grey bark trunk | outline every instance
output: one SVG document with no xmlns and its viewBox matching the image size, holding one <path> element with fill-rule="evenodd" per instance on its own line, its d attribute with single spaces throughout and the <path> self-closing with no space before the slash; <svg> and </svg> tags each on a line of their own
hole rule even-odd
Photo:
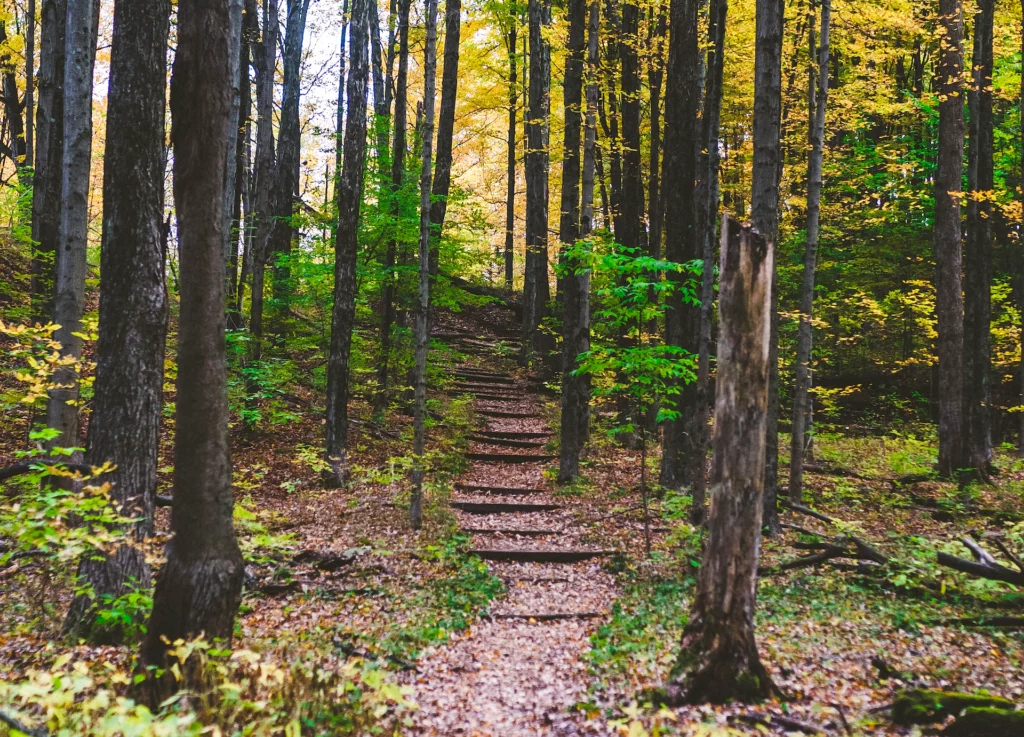
<svg viewBox="0 0 1024 737">
<path fill-rule="evenodd" d="M 240 155 L 239 135 L 242 101 L 242 83 L 241 70 L 247 66 L 241 59 L 242 49 L 242 29 L 244 6 L 243 0 L 232 0 L 230 7 L 232 28 L 231 35 L 235 46 L 230 50 L 235 60 L 232 96 L 232 105 L 229 115 L 229 128 L 233 133 L 234 145 L 228 147 L 222 216 L 224 220 L 224 257 L 226 265 L 226 307 L 229 323 L 235 322 L 232 318 L 232 309 L 234 298 L 236 275 L 232 265 L 237 263 L 237 240 L 232 226 L 240 191 L 236 188 L 238 181 L 237 172 Z M 248 81 L 247 73 L 244 81 Z"/>
<path fill-rule="evenodd" d="M 1019 289 L 1022 320 L 1021 325 L 1022 336 L 1024 333 L 1024 259 L 1022 259 L 1022 267 L 1019 275 L 1020 279 Z M 1024 412 L 1020 412 L 1019 416 L 1018 435 L 1018 455 L 1024 458 Z M 1021 363 L 1019 368 L 1020 378 L 1020 394 L 1022 407 L 1024 404 L 1024 351 L 1022 351 Z M 1021 116 L 1021 134 L 1022 150 L 1024 150 L 1024 116 Z M 1021 40 L 1021 49 L 1022 59 L 1024 59 L 1024 27 L 1022 27 Z M 1024 76 L 1021 78 L 1021 99 L 1024 99 Z M 1022 187 L 1022 213 L 1024 213 L 1024 187 Z M 1022 180 L 1024 180 L 1024 157 L 1022 157 Z M 1022 15 L 1024 13 L 1024 0 L 1021 0 Z M 1024 228 L 1024 220 L 1021 227 Z"/>
<path fill-rule="evenodd" d="M 751 224 L 774 248 L 778 235 L 781 111 L 781 65 L 783 14 L 783 0 L 756 0 L 755 88 L 753 132 L 753 161 L 751 211 Z M 778 450 L 778 314 L 777 275 L 773 273 L 768 400 L 763 519 L 767 534 L 773 536 L 779 533 L 777 502 Z"/>
<path fill-rule="evenodd" d="M 167 326 L 167 304 L 162 236 L 164 193 L 166 59 L 171 0 L 117 0 L 114 9 L 107 108 L 107 134 L 104 161 L 103 223 L 99 317 L 93 409 L 89 426 L 87 463 L 98 466 L 110 461 L 116 468 L 98 481 L 111 484 L 110 496 L 118 515 L 136 520 L 130 534 L 136 543 L 152 534 L 159 448 L 159 432 L 163 403 L 164 351 Z M 65 630 L 87 633 L 93 626 L 92 606 L 99 597 L 115 598 L 137 587 L 146 588 L 150 585 L 151 571 L 141 548 L 123 545 L 101 559 L 90 556 L 81 561 L 78 578 L 92 587 L 91 595 L 75 597 L 65 623 Z M 96 632 L 97 639 L 121 640 L 122 632 Z"/>
<path fill-rule="evenodd" d="M 345 134 L 344 161 L 338 191 L 338 222 L 335 239 L 334 298 L 327 387 L 325 455 L 331 469 L 324 481 L 329 485 L 343 485 L 347 475 L 348 387 L 352 332 L 355 318 L 356 272 L 358 253 L 358 230 L 365 156 L 367 95 L 369 70 L 367 49 L 370 0 L 353 0 L 350 27 L 350 68 L 347 81 L 348 110 Z"/>
<path fill-rule="evenodd" d="M 969 192 L 980 193 L 967 199 L 967 228 L 964 261 L 965 272 L 964 389 L 964 460 L 978 478 L 987 479 L 992 458 L 991 415 L 989 407 L 991 360 L 991 331 L 992 227 L 993 217 L 991 196 L 994 186 L 993 155 L 993 100 L 992 93 L 994 0 L 979 0 L 974 26 L 974 50 L 972 64 L 969 165 Z"/>
<path fill-rule="evenodd" d="M 25 160 L 26 165 L 32 167 L 35 153 L 34 128 L 35 100 L 35 57 L 36 35 L 36 0 L 28 0 L 26 16 L 25 51 L 25 70 L 26 80 L 25 103 L 25 139 L 26 143 Z M 29 170 L 26 174 L 28 183 L 33 183 L 33 173 Z"/>
<path fill-rule="evenodd" d="M 648 184 L 648 218 L 649 222 L 648 251 L 654 257 L 660 257 L 662 244 L 662 219 L 660 179 L 661 132 L 661 97 L 664 78 L 664 56 L 667 21 L 666 6 L 660 5 L 656 10 L 656 20 L 652 23 L 653 29 L 649 42 L 653 55 L 648 72 L 648 82 L 650 93 L 650 142 Z"/>
<path fill-rule="evenodd" d="M 53 336 L 61 345 L 61 356 L 78 360 L 82 353 L 81 324 L 84 308 L 88 237 L 90 172 L 91 164 L 93 68 L 95 59 L 99 0 L 69 0 L 67 8 L 63 140 L 60 216 L 58 222 L 53 321 L 60 326 Z M 59 447 L 79 446 L 79 376 L 73 365 L 57 368 L 52 379 L 59 388 L 51 389 L 47 411 L 47 425 L 61 433 L 52 443 Z"/>
<path fill-rule="evenodd" d="M 963 104 L 963 22 L 961 0 L 940 0 L 938 21 L 944 32 L 944 41 L 938 59 L 939 124 L 935 181 L 934 255 L 936 263 L 936 302 L 938 340 L 939 448 L 938 471 L 943 477 L 953 477 L 962 466 L 962 414 L 964 347 L 961 234 L 961 206 L 960 199 L 964 137 Z"/>
<path fill-rule="evenodd" d="M 452 152 L 459 72 L 459 48 L 461 24 L 461 0 L 445 0 L 445 35 L 440 108 L 437 123 L 437 140 L 436 163 L 432 180 L 432 197 L 430 207 L 431 241 L 429 270 L 432 279 L 436 279 L 439 263 L 439 245 L 447 209 L 451 180 Z"/>
<path fill-rule="evenodd" d="M 172 540 L 167 547 L 167 560 L 159 574 L 142 659 L 146 665 L 165 666 L 166 643 L 203 634 L 209 639 L 220 638 L 230 645 L 234 620 L 240 601 L 244 566 L 233 528 L 233 502 L 226 364 L 222 206 L 227 152 L 234 138 L 229 123 L 236 58 L 230 53 L 233 47 L 230 0 L 179 0 L 176 51 L 170 93 L 174 155 L 174 194 L 178 223 L 181 287 L 174 471 L 174 501 L 171 517 Z M 167 679 L 155 689 L 162 695 L 179 686 Z"/>
<path fill-rule="evenodd" d="M 427 350 L 429 339 L 430 286 L 430 267 L 432 166 L 436 64 L 436 28 L 437 0 L 426 0 L 425 18 L 426 34 L 424 73 L 425 77 L 423 103 L 420 196 L 419 267 L 417 311 L 415 316 L 414 427 L 412 489 L 410 511 L 410 523 L 415 530 L 422 526 L 422 492 L 424 473 L 423 457 L 425 449 L 426 381 Z"/>
<path fill-rule="evenodd" d="M 239 112 L 237 124 L 237 137 L 234 155 L 234 191 L 232 199 L 232 207 L 227 284 L 229 308 L 227 322 L 228 330 L 240 330 L 242 326 L 241 306 L 243 297 L 245 278 L 248 272 L 246 262 L 249 251 L 247 245 L 249 241 L 247 223 L 250 214 L 249 181 L 252 102 L 250 76 L 251 43 L 257 39 L 254 32 L 256 16 L 255 1 L 245 0 L 242 18 L 242 31 L 240 37 L 238 80 Z"/>
<path fill-rule="evenodd" d="M 577 358 L 589 343 L 587 332 L 583 292 L 588 288 L 589 276 L 586 265 L 571 252 L 581 234 L 580 198 L 581 152 L 581 109 L 587 20 L 587 0 L 570 0 L 567 11 L 569 25 L 563 91 L 565 116 L 561 186 L 560 237 L 563 253 L 561 282 L 563 287 L 563 376 L 560 436 L 560 465 L 558 479 L 560 483 L 570 482 L 578 476 L 580 452 L 586 435 L 584 426 L 588 418 L 589 391 L 585 377 L 576 375 Z"/>
<path fill-rule="evenodd" d="M 817 92 L 812 94 L 814 114 L 810 132 L 811 147 L 808 163 L 807 218 L 800 315 L 798 334 L 791 436 L 789 494 L 790 501 L 798 503 L 802 502 L 804 458 L 807 426 L 811 413 L 810 397 L 813 332 L 812 322 L 822 187 L 822 168 L 828 87 L 831 0 L 821 0 L 820 43 L 818 50 Z"/>
<path fill-rule="evenodd" d="M 36 153 L 34 173 L 32 210 L 32 238 L 34 242 L 31 283 L 33 320 L 45 325 L 52 320 L 54 307 L 55 265 L 63 167 L 63 119 L 67 0 L 44 0 L 41 10 L 41 24 L 40 63 L 38 73 L 38 100 L 36 134 Z"/>
<path fill-rule="evenodd" d="M 698 588 L 668 691 L 670 701 L 695 703 L 762 700 L 779 693 L 759 658 L 754 633 L 757 575 L 760 540 L 765 457 L 764 453 L 767 406 L 771 291 L 774 251 L 773 244 L 751 228 L 725 217 L 722 226 L 722 261 L 719 304 L 720 324 L 715 422 L 713 437 L 712 486 L 707 539 L 698 579 Z"/>
<path fill-rule="evenodd" d="M 507 172 L 504 254 L 504 276 L 506 287 L 512 290 L 514 271 L 515 207 L 516 177 L 516 132 L 518 97 L 517 82 L 517 18 L 513 15 L 510 21 L 511 25 L 507 37 L 507 43 L 509 66 L 507 155 Z"/>
</svg>

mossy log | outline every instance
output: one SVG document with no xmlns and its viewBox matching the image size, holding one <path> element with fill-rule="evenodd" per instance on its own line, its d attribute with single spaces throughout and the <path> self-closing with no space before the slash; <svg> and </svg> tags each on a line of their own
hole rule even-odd
<svg viewBox="0 0 1024 737">
<path fill-rule="evenodd" d="M 1012 712 L 1014 705 L 1010 700 L 995 696 L 926 689 L 903 690 L 896 696 L 892 708 L 892 718 L 895 723 L 902 726 L 939 723 L 950 716 L 957 716 L 966 709 L 994 709 L 1000 711 Z"/>
<path fill-rule="evenodd" d="M 956 721 L 944 730 L 942 734 L 956 737 L 1019 737 L 1024 734 L 1024 711 L 991 707 L 968 707 L 957 717 Z"/>
</svg>

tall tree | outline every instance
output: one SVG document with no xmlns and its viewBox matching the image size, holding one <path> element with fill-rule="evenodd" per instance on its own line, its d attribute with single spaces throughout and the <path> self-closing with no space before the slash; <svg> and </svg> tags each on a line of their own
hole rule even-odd
<svg viewBox="0 0 1024 737">
<path fill-rule="evenodd" d="M 248 271 L 247 258 L 250 253 L 248 244 L 251 240 L 249 231 L 251 203 L 249 186 L 251 162 L 252 98 L 250 75 L 250 61 L 253 43 L 258 43 L 258 22 L 255 0 L 245 0 L 243 10 L 239 54 L 237 139 L 233 157 L 234 165 L 234 181 L 231 206 L 231 229 L 227 237 L 231 239 L 228 251 L 228 329 L 239 330 L 242 326 L 242 304 L 245 280 Z"/>
<path fill-rule="evenodd" d="M 695 225 L 695 190 L 696 168 L 694 141 L 697 133 L 698 85 L 697 0 L 671 0 L 670 34 L 665 104 L 664 181 L 665 231 L 665 258 L 676 263 L 688 263 L 700 256 Z M 662 485 L 675 490 L 693 482 L 687 476 L 694 450 L 695 428 L 695 386 L 682 386 L 677 408 L 683 416 L 665 423 L 660 478 Z M 688 278 L 684 273 L 668 272 L 675 288 L 668 295 L 665 322 L 665 341 L 667 345 L 681 347 L 696 353 L 699 311 L 685 301 L 682 289 Z"/>
<path fill-rule="evenodd" d="M 114 9 L 107 105 L 107 133 L 104 160 L 104 202 L 99 317 L 93 409 L 89 425 L 87 461 L 97 467 L 109 461 L 115 468 L 100 480 L 111 485 L 111 499 L 121 516 L 135 520 L 130 535 L 137 542 L 152 534 L 157 477 L 167 311 L 162 234 L 164 191 L 166 57 L 171 0 L 117 0 Z M 90 594 L 74 600 L 64 628 L 90 627 L 92 602 L 103 596 L 118 597 L 135 585 L 145 587 L 150 583 L 150 568 L 140 547 L 123 545 L 99 559 L 88 557 L 80 564 L 79 577 L 93 588 Z"/>
<path fill-rule="evenodd" d="M 691 489 L 692 502 L 690 520 L 695 525 L 703 523 L 705 514 L 706 486 L 706 475 L 704 467 L 709 441 L 708 423 L 712 400 L 710 382 L 710 358 L 712 338 L 712 314 L 714 298 L 714 271 L 719 200 L 719 168 L 720 162 L 719 143 L 723 80 L 726 23 L 728 4 L 727 0 L 711 0 L 709 10 L 707 71 L 702 121 L 702 150 L 700 158 L 700 183 L 698 198 L 698 226 L 702 249 L 701 300 L 698 345 L 698 373 L 696 385 L 696 446 L 693 455 L 698 472 L 693 475 Z"/>
<path fill-rule="evenodd" d="M 60 327 L 54 334 L 64 358 L 79 359 L 82 354 L 81 322 L 84 312 L 88 238 L 90 170 L 91 166 L 93 70 L 96 50 L 99 0 L 68 0 L 64 80 L 63 167 L 60 193 L 60 216 L 58 221 L 53 320 Z M 73 364 L 60 366 L 54 373 L 55 388 L 51 390 L 47 410 L 47 425 L 61 433 L 54 441 L 59 447 L 79 446 L 78 402 L 79 378 Z"/>
<path fill-rule="evenodd" d="M 938 471 L 942 476 L 951 477 L 962 467 L 962 411 L 964 347 L 961 234 L 961 207 L 960 200 L 964 138 L 963 103 L 963 21 L 961 0 L 939 0 L 940 45 L 936 84 L 939 95 L 939 122 L 935 179 L 934 255 L 936 263 L 936 309 L 938 321 L 939 443 Z"/>
<path fill-rule="evenodd" d="M 548 225 L 548 184 L 549 154 L 548 147 L 550 95 L 550 42 L 546 34 L 551 20 L 550 0 L 528 0 L 529 33 L 529 69 L 528 102 L 525 119 L 526 133 L 526 259 L 524 275 L 523 344 L 522 361 L 529 362 L 537 345 L 537 328 L 544 314 L 549 295 L 547 239 Z"/>
<path fill-rule="evenodd" d="M 800 315 L 795 373 L 791 438 L 789 496 L 791 501 L 799 503 L 802 499 L 802 487 L 807 426 L 810 415 L 810 396 L 813 331 L 812 324 L 816 265 L 819 231 L 822 184 L 822 167 L 829 75 L 829 56 L 831 0 L 821 0 L 821 13 L 816 92 L 814 73 L 809 78 L 813 113 L 809 134 L 811 145 L 808 160 L 807 218 Z"/>
<path fill-rule="evenodd" d="M 1024 334 L 1024 258 L 1021 259 L 1022 266 L 1019 276 L 1020 281 L 1019 286 L 1020 299 L 1021 327 L 1022 334 Z M 1024 458 L 1024 412 L 1020 412 L 1018 434 L 1018 455 Z M 1024 403 L 1024 352 L 1023 350 L 1019 369 L 1020 377 L 1020 393 L 1022 405 Z M 1024 150 L 1024 114 L 1021 118 L 1020 142 L 1022 150 Z M 1021 189 L 1022 219 L 1021 226 L 1024 230 L 1024 187 Z M 1022 59 L 1024 59 L 1024 24 L 1022 24 L 1021 39 L 1021 49 Z M 1024 100 L 1024 75 L 1021 77 L 1021 100 Z M 1024 157 L 1021 159 L 1021 177 L 1024 182 Z M 1024 0 L 1021 0 L 1022 17 L 1024 15 Z"/>
<path fill-rule="evenodd" d="M 698 578 L 698 586 L 668 691 L 671 702 L 699 702 L 758 701 L 779 693 L 760 660 L 754 634 L 754 623 L 765 461 L 764 447 L 767 406 L 770 308 L 774 250 L 772 243 L 754 230 L 726 217 L 722 225 L 717 392 L 713 440 L 712 489 L 707 538 Z"/>
<path fill-rule="evenodd" d="M 44 0 L 41 10 L 40 41 L 40 63 L 37 76 L 39 89 L 36 128 L 36 148 L 33 184 L 32 219 L 33 258 L 32 265 L 32 287 L 33 319 L 43 324 L 52 321 L 54 305 L 55 264 L 63 166 L 63 128 L 64 82 L 67 0 Z"/>
<path fill-rule="evenodd" d="M 577 357 L 588 348 L 588 316 L 582 313 L 590 306 L 582 293 L 589 287 L 589 275 L 584 261 L 575 255 L 576 240 L 580 237 L 581 109 L 587 22 L 587 0 L 570 0 L 567 10 L 569 26 L 566 54 L 563 94 L 565 116 L 561 186 L 560 228 L 559 235 L 563 252 L 560 281 L 563 285 L 563 387 L 562 392 L 559 483 L 570 482 L 578 476 L 580 451 L 586 435 L 587 410 L 589 391 L 587 379 L 576 373 Z"/>
<path fill-rule="evenodd" d="M 451 182 L 452 152 L 459 71 L 459 52 L 461 21 L 461 0 L 445 0 L 445 35 L 440 108 L 437 123 L 437 141 L 436 162 L 432 179 L 432 199 L 430 207 L 430 219 L 432 235 L 429 270 L 432 278 L 436 278 L 439 262 L 439 242 L 446 213 Z"/>
<path fill-rule="evenodd" d="M 278 259 L 290 256 L 295 230 L 292 220 L 295 202 L 298 194 L 301 151 L 300 90 L 303 43 L 310 0 L 288 0 L 283 63 L 283 86 L 277 149 L 277 161 L 271 195 L 272 220 L 269 226 L 267 250 L 268 256 L 274 259 L 274 293 L 276 304 L 276 331 L 280 339 L 285 337 L 290 308 L 290 268 L 278 264 Z"/>
<path fill-rule="evenodd" d="M 235 294 L 237 277 L 237 232 L 233 227 L 237 210 L 240 215 L 240 195 L 238 170 L 243 149 L 241 140 L 243 84 L 248 85 L 247 61 L 243 63 L 243 50 L 247 51 L 242 32 L 245 0 L 237 0 L 231 4 L 231 19 L 233 26 L 230 37 L 238 44 L 230 50 L 234 56 L 238 58 L 238 72 L 235 77 L 232 98 L 232 105 L 229 115 L 229 125 L 234 134 L 234 144 L 228 148 L 228 160 L 225 172 L 224 200 L 222 210 L 222 216 L 225 222 L 223 230 L 224 240 L 223 244 L 225 261 L 228 267 L 226 271 L 226 306 L 229 327 L 238 327 L 239 320 L 234 311 Z M 245 72 L 244 81 L 241 75 Z"/>
<path fill-rule="evenodd" d="M 25 43 L 25 76 L 26 80 L 25 103 L 25 137 L 26 143 L 25 162 L 28 167 L 32 167 L 34 160 L 34 125 L 35 103 L 35 74 L 36 22 L 36 0 L 27 0 Z M 33 182 L 33 174 L 31 168 L 27 173 L 28 183 Z"/>
<path fill-rule="evenodd" d="M 422 527 L 422 490 L 424 474 L 423 456 L 425 449 L 426 383 L 427 350 L 429 341 L 431 216 L 432 166 L 436 64 L 436 28 L 437 0 L 426 0 L 425 17 L 426 31 L 421 149 L 419 257 L 418 295 L 414 335 L 415 345 L 414 384 L 414 427 L 412 485 L 410 520 L 413 529 Z"/>
<path fill-rule="evenodd" d="M 241 593 L 244 565 L 234 532 L 232 480 L 228 417 L 224 295 L 223 222 L 221 215 L 228 149 L 235 138 L 229 124 L 236 64 L 231 0 L 179 0 L 176 50 L 170 91 L 171 141 L 174 149 L 173 182 L 180 256 L 180 306 L 176 395 L 173 505 L 166 561 L 159 574 L 142 657 L 145 664 L 163 665 L 167 644 L 201 634 L 230 642 Z"/>
<path fill-rule="evenodd" d="M 664 55 L 667 30 L 667 19 L 666 4 L 658 3 L 656 7 L 652 6 L 651 10 L 653 15 L 648 42 L 652 55 L 648 72 L 648 84 L 650 92 L 650 142 L 648 176 L 648 208 L 649 232 L 648 237 L 649 253 L 657 258 L 661 253 L 662 237 L 662 217 L 660 183 L 661 127 L 661 96 L 663 83 L 665 59 Z"/>
<path fill-rule="evenodd" d="M 265 270 L 267 255 L 268 239 L 272 225 L 272 184 L 274 179 L 275 147 L 273 128 L 274 98 L 274 85 L 276 68 L 278 27 L 278 0 L 263 0 L 263 17 L 260 42 L 253 47 L 256 93 L 257 131 L 253 192 L 252 243 L 250 260 L 251 274 L 250 318 L 249 323 L 250 342 L 249 360 L 259 361 L 262 354 Z"/>
<path fill-rule="evenodd" d="M 398 16 L 399 60 L 394 108 L 394 132 L 391 165 L 390 209 L 392 217 L 397 217 L 399 213 L 398 195 L 404 182 L 407 129 L 409 23 L 411 0 L 398 0 Z M 392 326 L 394 321 L 396 262 L 398 243 L 396 237 L 390 237 L 386 249 L 383 280 L 380 337 L 380 347 L 378 363 L 378 388 L 374 406 L 379 413 L 387 404 L 387 391 L 389 380 Z"/>
<path fill-rule="evenodd" d="M 509 27 L 505 37 L 508 54 L 508 123 L 507 136 L 505 234 L 504 247 L 504 276 L 506 287 L 511 290 L 513 284 L 516 174 L 516 131 L 518 100 L 517 75 L 518 64 L 517 59 L 517 31 L 519 19 L 517 12 L 510 12 L 508 20 Z"/>
<path fill-rule="evenodd" d="M 774 247 L 778 238 L 781 113 L 781 61 L 784 0 L 757 0 L 754 87 L 752 192 L 751 197 L 751 225 Z M 768 535 L 776 535 L 779 530 L 777 503 L 778 439 L 778 311 L 777 274 L 773 273 L 769 375 L 766 449 L 763 521 Z"/>
<path fill-rule="evenodd" d="M 994 170 L 993 165 L 993 94 L 992 89 L 994 10 L 994 0 L 979 0 L 974 25 L 971 89 L 968 96 L 970 107 L 967 219 L 964 265 L 965 269 L 964 308 L 964 463 L 982 478 L 987 478 L 992 455 L 991 420 L 989 405 L 991 362 L 991 315 L 992 251 Z"/>
<path fill-rule="evenodd" d="M 365 156 L 367 95 L 369 69 L 367 49 L 370 5 L 374 0 L 353 0 L 350 24 L 350 68 L 347 81 L 348 110 L 344 141 L 344 161 L 337 194 L 338 222 L 335 236 L 334 297 L 327 384 L 325 456 L 331 470 L 324 480 L 329 485 L 342 485 L 347 476 L 348 386 L 352 334 L 355 319 L 356 269 L 358 254 L 358 231 Z"/>
</svg>

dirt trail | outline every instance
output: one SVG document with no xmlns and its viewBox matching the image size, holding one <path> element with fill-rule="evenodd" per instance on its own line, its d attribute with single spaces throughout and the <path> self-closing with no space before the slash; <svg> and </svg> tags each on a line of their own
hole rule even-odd
<svg viewBox="0 0 1024 737">
<path fill-rule="evenodd" d="M 457 482 L 453 505 L 462 529 L 472 534 L 474 548 L 506 586 L 506 596 L 492 605 L 491 616 L 424 657 L 414 681 L 419 710 L 414 717 L 416 734 L 509 737 L 532 735 L 610 735 L 598 719 L 590 723 L 570 707 L 587 698 L 588 678 L 582 656 L 589 646 L 589 636 L 609 612 L 616 593 L 614 577 L 601 568 L 607 553 L 573 509 L 572 497 L 554 497 L 541 471 L 552 462 L 544 448 L 551 430 L 540 414 L 540 400 L 525 380 L 513 378 L 490 353 L 496 346 L 485 338 L 461 339 L 463 347 L 477 351 L 477 359 L 456 368 L 457 390 L 475 394 L 475 407 L 487 426 L 472 437 L 469 469 Z"/>
</svg>

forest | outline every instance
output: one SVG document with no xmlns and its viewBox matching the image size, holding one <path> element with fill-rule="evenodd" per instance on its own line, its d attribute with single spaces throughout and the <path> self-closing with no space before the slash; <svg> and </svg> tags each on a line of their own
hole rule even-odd
<svg viewBox="0 0 1024 737">
<path fill-rule="evenodd" d="M 98 737 L 404 735 L 503 737 L 780 735 L 1022 737 L 1024 720 L 1024 0 L 164 0 L 0 0 L 0 737 Z"/>
</svg>

